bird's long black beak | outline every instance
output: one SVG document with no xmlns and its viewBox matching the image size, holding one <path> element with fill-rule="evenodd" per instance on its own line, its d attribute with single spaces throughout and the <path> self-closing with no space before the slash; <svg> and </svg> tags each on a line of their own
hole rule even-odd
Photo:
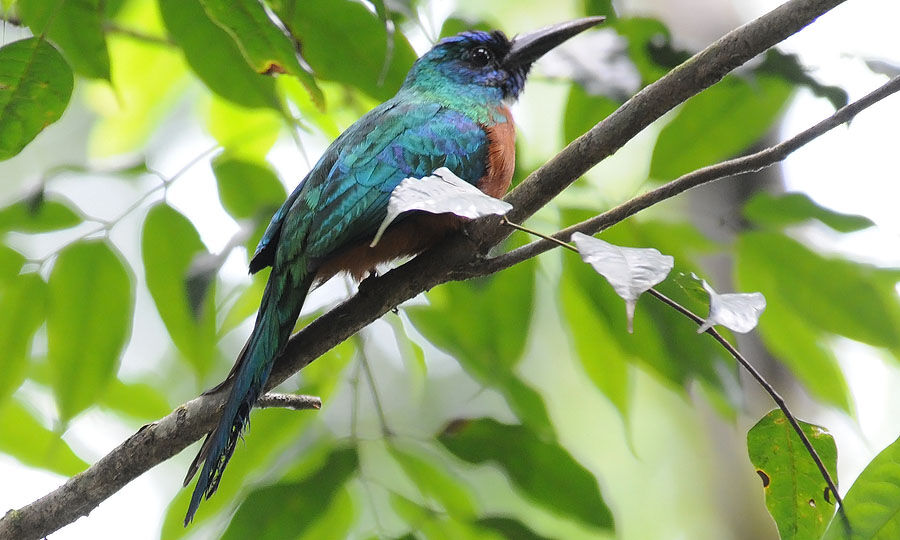
<svg viewBox="0 0 900 540">
<path fill-rule="evenodd" d="M 516 67 L 530 64 L 552 49 L 574 36 L 586 30 L 603 22 L 606 18 L 602 16 L 593 16 L 556 24 L 526 34 L 515 36 L 511 43 L 511 49 L 503 59 L 503 64 L 508 67 Z"/>
</svg>

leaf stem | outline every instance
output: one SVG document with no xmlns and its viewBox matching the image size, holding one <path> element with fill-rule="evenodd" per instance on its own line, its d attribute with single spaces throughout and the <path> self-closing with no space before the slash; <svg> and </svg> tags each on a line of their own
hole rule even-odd
<svg viewBox="0 0 900 540">
<path fill-rule="evenodd" d="M 847 524 L 847 520 L 843 507 L 843 501 L 831 476 L 817 452 L 803 431 L 799 423 L 789 409 L 784 399 L 753 365 L 728 341 L 712 326 L 704 332 L 710 335 L 724 347 L 746 371 L 750 374 L 769 395 L 784 414 L 818 468 L 834 496 L 843 520 Z M 648 292 L 657 299 L 668 305 L 697 324 L 702 325 L 705 320 L 677 302 L 669 298 L 654 288 L 650 288 Z M 505 216 L 501 216 L 501 223 L 516 229 L 542 238 L 577 253 L 577 248 L 568 243 L 558 239 L 509 221 Z"/>
<path fill-rule="evenodd" d="M 845 521 L 846 517 L 843 507 L 843 501 L 831 476 L 817 452 L 803 431 L 799 423 L 789 409 L 784 399 L 753 365 L 726 339 L 715 329 L 715 328 L 711 327 L 704 332 L 710 335 L 724 347 L 746 371 L 750 374 L 769 395 L 786 417 L 815 463 L 837 501 L 839 511 Z M 698 324 L 703 324 L 704 319 L 655 289 L 651 288 L 648 292 L 653 296 Z"/>
</svg>

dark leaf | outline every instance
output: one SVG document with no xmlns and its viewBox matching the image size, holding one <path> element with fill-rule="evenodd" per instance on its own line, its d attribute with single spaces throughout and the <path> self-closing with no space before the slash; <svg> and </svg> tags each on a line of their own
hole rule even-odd
<svg viewBox="0 0 900 540">
<path fill-rule="evenodd" d="M 202 81 L 215 93 L 238 104 L 248 107 L 265 107 L 280 108 L 274 90 L 274 80 L 253 70 L 249 65 L 235 42 L 228 33 L 211 20 L 198 0 L 160 0 L 159 5 L 162 16 L 169 33 L 181 48 L 189 65 Z"/>
<path fill-rule="evenodd" d="M 17 202 L 0 210 L 0 232 L 12 231 L 32 233 L 46 232 L 69 228 L 81 223 L 82 219 L 70 206 L 69 202 L 61 197 L 53 195 L 46 199 L 41 191 L 38 196 L 31 197 Z"/>
<path fill-rule="evenodd" d="M 299 42 L 303 57 L 309 64 L 318 78 L 335 81 L 353 86 L 380 100 L 388 99 L 396 93 L 416 58 L 414 51 L 401 32 L 394 32 L 392 48 L 389 54 L 387 47 L 388 34 L 384 23 L 373 13 L 360 3 L 349 0 L 332 0 L 327 2 L 293 1 L 284 1 L 275 10 Z M 386 59 L 389 63 L 385 70 Z"/>
<path fill-rule="evenodd" d="M 338 492 L 357 469 L 358 459 L 355 449 L 343 448 L 333 451 L 324 464 L 303 480 L 264 487 L 251 492 L 237 510 L 223 538 L 227 540 L 252 538 L 260 540 L 267 539 L 277 540 L 297 537 L 319 517 L 323 515 Z"/>
<path fill-rule="evenodd" d="M 475 523 L 481 528 L 499 533 L 505 538 L 509 539 L 526 540 L 551 540 L 548 538 L 536 533 L 518 520 L 510 517 L 500 516 L 489 516 L 478 519 Z"/>
<path fill-rule="evenodd" d="M 744 216 L 756 223 L 776 227 L 782 227 L 801 223 L 811 219 L 815 219 L 835 230 L 844 233 L 853 232 L 865 229 L 874 225 L 870 219 L 860 215 L 842 214 L 821 206 L 816 203 L 807 195 L 803 193 L 787 193 L 779 195 L 772 194 L 767 191 L 761 191 L 746 203 L 743 210 Z"/>
<path fill-rule="evenodd" d="M 732 76 L 726 76 L 723 80 L 690 99 L 679 111 L 676 117 L 662 129 L 654 149 L 649 175 L 656 180 L 670 180 L 697 168 L 710 165 L 743 152 L 764 136 L 782 110 L 793 87 L 779 78 L 761 75 L 751 84 Z"/>
<path fill-rule="evenodd" d="M 788 307 L 804 317 L 809 323 L 829 332 L 846 336 L 875 346 L 896 347 L 900 344 L 900 330 L 893 318 L 888 303 L 893 301 L 893 294 L 887 294 L 879 276 L 880 269 L 840 259 L 829 259 L 813 252 L 798 242 L 782 234 L 767 232 L 749 232 L 741 235 L 738 245 L 739 263 L 743 267 L 741 288 L 761 291 L 776 302 L 770 293 L 775 293 L 787 302 Z M 770 287 L 753 286 L 754 280 Z"/>
<path fill-rule="evenodd" d="M 389 448 L 392 457 L 398 462 L 405 473 L 416 485 L 422 494 L 437 502 L 452 516 L 457 519 L 467 519 L 475 516 L 476 512 L 472 494 L 468 486 L 448 472 L 446 468 L 432 462 L 416 452 L 393 445 Z"/>
<path fill-rule="evenodd" d="M 613 6 L 612 0 L 582 0 L 583 4 L 583 13 L 587 16 L 605 16 L 610 23 L 617 18 L 616 12 Z"/>
<path fill-rule="evenodd" d="M 613 517 L 602 498 L 594 475 L 577 462 L 565 449 L 555 443 L 542 440 L 533 432 L 524 426 L 503 424 L 491 419 L 483 418 L 476 420 L 461 420 L 450 424 L 439 437 L 440 442 L 459 458 L 475 464 L 491 462 L 500 467 L 519 490 L 532 501 L 565 516 L 577 519 L 591 526 L 613 530 Z"/>
<path fill-rule="evenodd" d="M 307 90 L 313 101 L 320 107 L 324 107 L 324 97 L 313 76 L 300 65 L 294 45 L 289 38 L 269 17 L 259 0 L 199 0 L 210 18 L 228 32 L 234 39 L 246 60 L 255 71 L 262 74 L 285 73 L 295 76 Z"/>
<path fill-rule="evenodd" d="M 779 76 L 789 83 L 809 88 L 816 96 L 828 99 L 836 110 L 847 105 L 849 101 L 847 91 L 837 86 L 822 84 L 806 72 L 806 68 L 801 64 L 798 55 L 784 53 L 775 48 L 767 50 L 764 62 L 755 69 L 755 73 L 764 73 Z"/>
<path fill-rule="evenodd" d="M 61 117 L 70 99 L 74 83 L 72 72 L 65 60 L 54 47 L 42 39 L 34 37 L 0 46 L 0 160 L 8 159 L 19 153 L 38 133 Z"/>
</svg>

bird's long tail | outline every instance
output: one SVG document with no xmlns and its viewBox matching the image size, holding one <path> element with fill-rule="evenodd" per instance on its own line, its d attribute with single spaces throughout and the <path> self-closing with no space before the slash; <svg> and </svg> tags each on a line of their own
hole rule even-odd
<svg viewBox="0 0 900 540">
<path fill-rule="evenodd" d="M 190 467 L 184 482 L 186 487 L 202 464 L 202 469 L 185 518 L 185 526 L 191 521 L 202 499 L 210 497 L 216 490 L 224 470 L 247 423 L 251 409 L 262 392 L 276 358 L 286 344 L 314 278 L 314 273 L 293 278 L 289 271 L 282 275 L 271 275 L 264 292 L 254 328 L 235 365 L 225 382 L 209 392 L 213 392 L 233 381 L 230 393 L 218 424 L 207 436 L 199 452 Z"/>
</svg>

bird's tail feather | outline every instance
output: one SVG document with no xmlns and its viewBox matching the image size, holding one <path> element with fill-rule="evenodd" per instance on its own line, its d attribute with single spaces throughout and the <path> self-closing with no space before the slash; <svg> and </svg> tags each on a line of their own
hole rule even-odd
<svg viewBox="0 0 900 540">
<path fill-rule="evenodd" d="M 234 367 L 224 382 L 209 392 L 223 388 L 232 380 L 231 389 L 218 424 L 207 436 L 200 450 L 188 470 L 184 485 L 188 484 L 202 464 L 202 469 L 185 518 L 185 526 L 191 521 L 202 499 L 210 497 L 216 490 L 224 470 L 249 419 L 250 411 L 262 392 L 276 358 L 286 344 L 299 313 L 306 295 L 312 285 L 314 274 L 301 277 L 296 285 L 290 283 L 290 276 L 283 279 L 271 276 L 264 292 L 253 332 L 242 350 Z"/>
</svg>

